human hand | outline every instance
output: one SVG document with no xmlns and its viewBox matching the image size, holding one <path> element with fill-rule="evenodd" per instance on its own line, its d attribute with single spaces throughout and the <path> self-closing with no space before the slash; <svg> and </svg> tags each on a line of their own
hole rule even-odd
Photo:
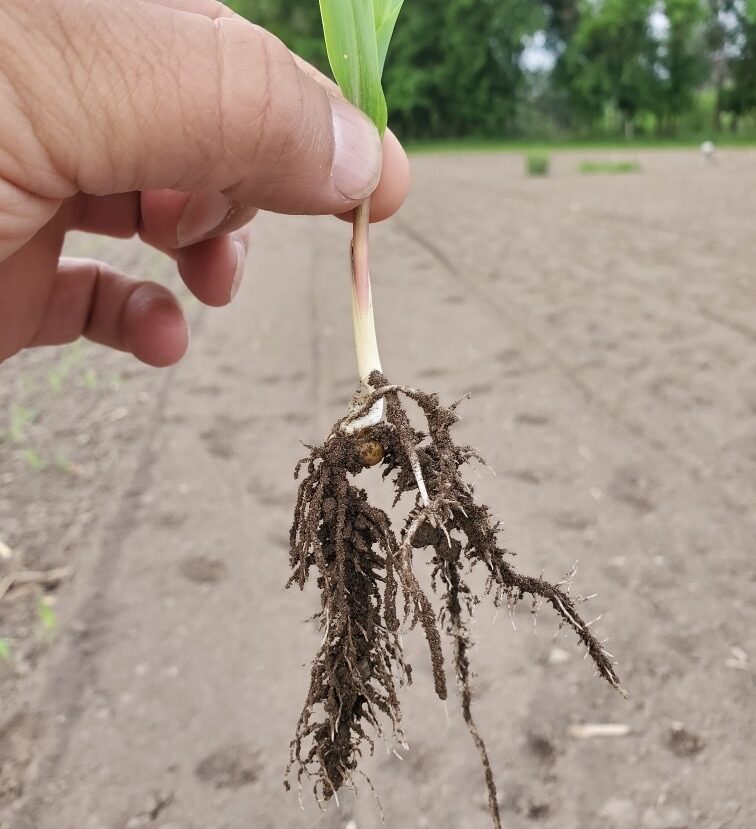
<svg viewBox="0 0 756 829">
<path fill-rule="evenodd" d="M 0 363 L 25 347 L 66 343 L 83 336 L 158 366 L 172 365 L 184 355 L 189 336 L 179 303 L 165 287 L 114 272 L 105 262 L 60 259 L 66 232 L 75 229 L 117 237 L 139 236 L 144 242 L 175 257 L 185 285 L 206 305 L 224 305 L 233 298 L 243 271 L 248 236 L 243 228 L 259 209 L 291 214 L 344 214 L 373 192 L 372 219 L 390 216 L 404 200 L 409 184 L 408 161 L 395 137 L 387 133 L 382 150 L 376 129 L 364 116 L 338 96 L 334 86 L 292 54 L 276 38 L 239 17 L 215 0 L 4 0 L 0 5 Z"/>
</svg>

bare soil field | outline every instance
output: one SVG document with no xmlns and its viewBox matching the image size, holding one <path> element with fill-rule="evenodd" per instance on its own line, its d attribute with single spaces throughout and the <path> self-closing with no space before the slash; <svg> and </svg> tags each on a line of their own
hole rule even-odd
<svg viewBox="0 0 756 829">
<path fill-rule="evenodd" d="M 374 299 L 387 376 L 438 393 L 448 402 L 470 392 L 457 437 L 478 446 L 496 473 L 479 469 L 478 492 L 500 515 L 520 569 L 557 580 L 578 561 L 575 591 L 595 595 L 586 611 L 616 657 L 630 701 L 613 694 L 545 607 L 535 621 L 524 602 L 511 620 L 483 604 L 476 617 L 475 698 L 478 726 L 487 739 L 505 827 L 518 829 L 752 829 L 756 824 L 756 316 L 756 152 L 732 150 L 708 167 L 693 152 L 557 153 L 548 179 L 528 179 L 517 154 L 415 157 L 415 188 L 402 214 L 374 231 Z M 0 828 L 7 829 L 379 829 L 380 810 L 368 786 L 319 812 L 309 792 L 286 794 L 281 780 L 320 635 L 312 621 L 317 592 L 285 591 L 295 461 L 342 415 L 355 384 L 346 257 L 348 228 L 335 220 L 262 216 L 256 223 L 247 283 L 233 308 L 211 312 L 184 298 L 194 328 L 190 355 L 175 369 L 159 373 L 89 345 L 26 353 L 0 367 Z M 403 696 L 408 751 L 401 760 L 380 746 L 367 764 L 390 829 L 482 829 L 490 825 L 482 771 L 454 700 L 438 703 L 421 633 L 405 636 L 416 679 Z M 175 283 L 169 263 L 135 244 L 76 237 L 71 253 L 106 257 L 125 270 Z M 580 176 L 580 161 L 614 156 L 639 160 L 640 174 Z M 615 736 L 589 736 L 598 723 Z"/>
</svg>

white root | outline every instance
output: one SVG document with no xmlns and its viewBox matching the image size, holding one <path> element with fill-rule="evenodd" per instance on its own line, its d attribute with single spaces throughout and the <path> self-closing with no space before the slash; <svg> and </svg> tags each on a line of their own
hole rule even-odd
<svg viewBox="0 0 756 829">
<path fill-rule="evenodd" d="M 342 430 L 349 435 L 353 435 L 359 432 L 377 425 L 383 420 L 385 408 L 384 398 L 381 398 L 374 402 L 368 411 L 364 414 L 354 419 L 345 421 L 342 426 Z"/>
<path fill-rule="evenodd" d="M 419 459 L 416 453 L 413 451 L 411 459 L 411 465 L 413 473 L 417 483 L 423 505 L 426 507 L 429 505 L 429 498 L 426 486 L 424 480 Z"/>
</svg>

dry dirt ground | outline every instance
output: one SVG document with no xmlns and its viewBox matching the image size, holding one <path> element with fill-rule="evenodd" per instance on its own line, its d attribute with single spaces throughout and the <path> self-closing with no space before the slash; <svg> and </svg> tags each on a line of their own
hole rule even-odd
<svg viewBox="0 0 756 829">
<path fill-rule="evenodd" d="M 478 492 L 500 513 L 520 568 L 557 579 L 579 560 L 576 591 L 598 594 L 591 606 L 633 698 L 627 703 L 592 676 L 591 666 L 544 608 L 534 629 L 527 606 L 511 621 L 483 604 L 477 616 L 476 711 L 494 763 L 505 826 L 511 829 L 752 829 L 756 824 L 756 577 L 753 570 L 756 529 L 756 153 L 728 152 L 709 168 L 691 151 L 640 154 L 641 174 L 580 176 L 580 154 L 557 155 L 549 179 L 526 179 L 519 155 L 417 157 L 415 189 L 402 215 L 374 233 L 375 296 L 386 371 L 393 379 L 440 391 L 447 401 L 470 392 L 459 434 L 480 447 L 498 474 L 482 469 Z M 288 528 L 295 490 L 290 472 L 306 441 L 317 441 L 343 409 L 355 382 L 345 256 L 348 228 L 332 220 L 264 217 L 257 221 L 247 284 L 234 308 L 214 313 L 185 300 L 194 325 L 191 355 L 174 371 L 155 372 L 89 346 L 26 354 L 0 367 L 0 825 L 4 829 L 379 829 L 380 814 L 368 789 L 320 815 L 305 791 L 304 810 L 282 788 L 283 767 L 319 637 L 308 617 L 318 605 L 315 593 L 285 592 Z M 481 770 L 453 698 L 447 710 L 435 700 L 421 635 L 406 637 L 417 681 L 404 695 L 409 751 L 402 762 L 381 748 L 368 767 L 382 801 L 388 828 L 479 829 L 489 826 Z M 126 269 L 172 280 L 166 262 L 132 244 L 77 238 L 74 252 L 107 256 Z M 627 736 L 581 739 L 574 725 L 626 725 Z"/>
</svg>

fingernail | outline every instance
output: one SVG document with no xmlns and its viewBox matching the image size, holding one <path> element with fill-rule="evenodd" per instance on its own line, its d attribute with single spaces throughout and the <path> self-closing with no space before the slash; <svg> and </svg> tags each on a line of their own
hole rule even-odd
<svg viewBox="0 0 756 829">
<path fill-rule="evenodd" d="M 229 198 L 219 191 L 206 191 L 193 194 L 187 203 L 179 219 L 177 226 L 177 240 L 180 247 L 185 247 L 199 242 L 206 238 L 223 224 L 232 209 L 232 204 Z"/>
<path fill-rule="evenodd" d="M 350 200 L 363 200 L 372 193 L 379 181 L 382 167 L 382 154 L 380 137 L 374 124 L 362 113 L 343 99 L 334 96 L 331 100 L 335 146 L 332 174 L 333 184 L 340 194 Z"/>
<path fill-rule="evenodd" d="M 231 284 L 230 301 L 232 301 L 236 296 L 240 287 L 244 273 L 246 261 L 246 249 L 243 243 L 234 239 L 234 247 L 237 259 L 235 273 Z"/>
</svg>

